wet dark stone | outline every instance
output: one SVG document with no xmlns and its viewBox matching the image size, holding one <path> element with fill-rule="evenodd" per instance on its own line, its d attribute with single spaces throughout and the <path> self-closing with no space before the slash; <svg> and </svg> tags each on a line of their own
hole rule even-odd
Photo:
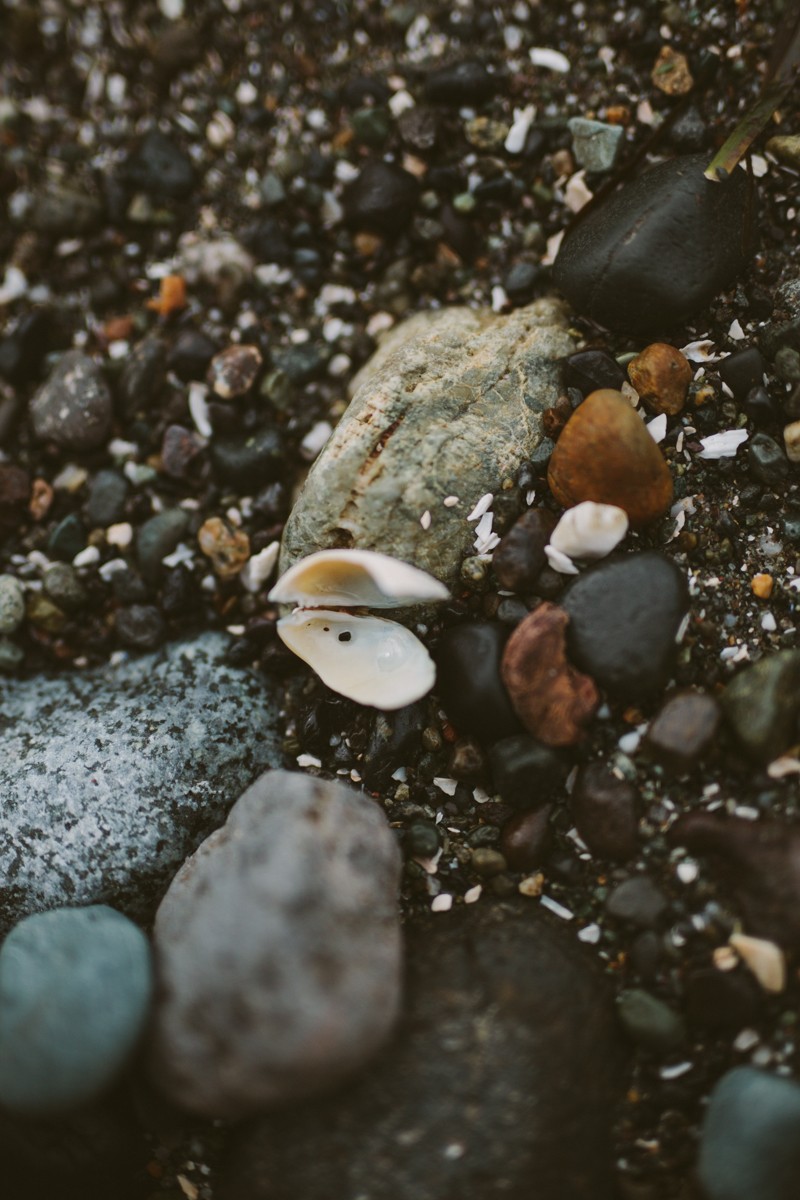
<svg viewBox="0 0 800 1200">
<path fill-rule="evenodd" d="M 568 587 L 560 601 L 570 618 L 567 634 L 568 652 L 576 665 L 614 696 L 631 701 L 645 699 L 664 687 L 670 677 L 677 650 L 675 639 L 688 608 L 688 590 L 683 573 L 673 561 L 655 552 L 646 552 L 610 558 L 587 570 Z"/>
<path fill-rule="evenodd" d="M 184 566 L 177 566 L 164 571 L 161 587 L 161 607 L 165 616 L 171 618 L 183 615 L 190 612 L 196 612 L 199 601 L 196 580 Z M 248 654 L 240 665 L 249 665 L 252 655 Z M 230 657 L 228 661 L 235 665 Z"/>
<path fill-rule="evenodd" d="M 473 61 L 466 61 L 434 69 L 428 74 L 425 83 L 425 98 L 433 103 L 457 107 L 466 106 L 472 107 L 492 97 L 497 90 L 499 80 L 480 63 Z"/>
<path fill-rule="evenodd" d="M 0 463 L 0 532 L 7 533 L 13 530 L 23 522 L 26 513 L 31 491 L 31 482 L 29 474 L 22 468 L 10 463 Z"/>
<path fill-rule="evenodd" d="M 782 490 L 791 478 L 792 470 L 783 448 L 778 442 L 763 431 L 759 431 L 747 442 L 747 457 L 750 474 L 761 483 L 773 489 Z"/>
<path fill-rule="evenodd" d="M 516 304 L 523 304 L 532 298 L 536 287 L 542 277 L 542 270 L 539 265 L 531 262 L 522 261 L 514 264 L 507 273 L 503 281 L 503 287 L 510 300 Z"/>
<path fill-rule="evenodd" d="M 686 1017 L 690 1024 L 698 1028 L 722 1031 L 733 1034 L 757 1020 L 762 1006 L 758 986 L 751 975 L 743 968 L 725 972 L 710 966 L 691 971 L 684 980 L 684 998 Z"/>
<path fill-rule="evenodd" d="M 180 333 L 168 354 L 167 365 L 184 383 L 194 380 L 204 380 L 210 362 L 217 350 L 216 344 L 201 331 L 194 329 L 186 329 Z"/>
<path fill-rule="evenodd" d="M 723 382 L 730 387 L 737 401 L 742 401 L 752 389 L 762 386 L 765 367 L 761 353 L 754 345 L 733 352 L 716 364 L 717 370 Z"/>
<path fill-rule="evenodd" d="M 606 900 L 606 910 L 609 915 L 630 925 L 640 928 L 647 929 L 656 927 L 667 909 L 668 904 L 666 896 L 647 875 L 635 875 L 616 886 Z"/>
<path fill-rule="evenodd" d="M 473 222 L 457 211 L 450 204 L 446 204 L 442 207 L 440 218 L 443 231 L 443 240 L 450 248 L 456 252 L 463 261 L 470 262 L 475 256 L 480 245 L 480 241 L 478 233 Z"/>
<path fill-rule="evenodd" d="M 149 582 L 155 582 L 162 572 L 162 559 L 174 550 L 189 526 L 189 515 L 184 509 L 172 508 L 157 514 L 140 526 L 136 534 L 136 550 L 139 567 L 144 578 Z"/>
<path fill-rule="evenodd" d="M 391 90 L 383 79 L 372 76 L 355 76 L 344 83 L 341 89 L 340 96 L 342 104 L 349 108 L 358 108 L 369 102 L 380 105 L 386 104 L 391 97 Z"/>
<path fill-rule="evenodd" d="M 517 813 L 506 821 L 502 828 L 499 847 L 509 867 L 517 871 L 530 871 L 540 866 L 547 852 L 550 841 L 549 819 L 553 809 L 552 805 L 547 804 L 542 807 L 533 810 Z"/>
<path fill-rule="evenodd" d="M 166 624 L 159 609 L 150 605 L 133 605 L 118 610 L 115 617 L 116 632 L 120 643 L 126 647 L 137 650 L 153 650 L 160 646 L 165 639 L 167 631 Z"/>
<path fill-rule="evenodd" d="M 708 144 L 709 138 L 708 124 L 696 105 L 690 105 L 675 121 L 670 130 L 668 136 L 671 143 L 680 153 L 694 153 L 702 149 Z"/>
<path fill-rule="evenodd" d="M 414 176 L 396 164 L 375 160 L 365 164 L 358 176 L 345 190 L 343 200 L 346 221 L 352 228 L 375 232 L 391 238 L 408 226 L 414 214 L 420 188 Z"/>
<path fill-rule="evenodd" d="M 562 785 L 572 764 L 568 754 L 543 744 L 524 732 L 494 743 L 490 755 L 490 762 L 494 788 L 506 803 L 521 808 L 539 808 L 550 799 L 554 791 Z"/>
<path fill-rule="evenodd" d="M 663 945 L 662 938 L 652 930 L 646 930 L 639 933 L 631 940 L 629 951 L 628 960 L 633 971 L 645 981 L 652 981 L 656 979 L 660 963 L 663 956 Z"/>
<path fill-rule="evenodd" d="M 739 744 L 748 755 L 758 761 L 768 763 L 789 749 L 797 740 L 797 721 L 800 714 L 800 650 L 784 650 L 769 654 L 739 671 L 724 691 L 721 701 L 726 720 L 734 733 Z"/>
<path fill-rule="evenodd" d="M 439 116 L 435 110 L 419 105 L 409 109 L 405 110 L 398 119 L 398 129 L 403 142 L 416 151 L 422 153 L 430 152 L 435 146 L 439 135 Z"/>
<path fill-rule="evenodd" d="M 38 440 L 55 443 L 59 448 L 79 452 L 96 449 L 107 441 L 111 432 L 113 417 L 112 397 L 102 372 L 93 359 L 77 350 L 70 350 L 63 354 L 49 376 L 32 398 L 29 409 L 33 431 Z"/>
<path fill-rule="evenodd" d="M 564 361 L 564 380 L 566 386 L 576 388 L 585 396 L 596 390 L 607 388 L 618 390 L 627 380 L 627 373 L 607 351 L 591 349 L 578 352 L 567 357 Z"/>
<path fill-rule="evenodd" d="M 146 133 L 138 145 L 130 154 L 120 169 L 119 178 L 132 192 L 140 191 L 161 199 L 185 199 L 194 191 L 197 181 L 195 169 L 189 157 L 173 139 L 155 128 Z"/>
<path fill-rule="evenodd" d="M 800 508 L 793 506 L 787 506 L 782 522 L 783 535 L 794 545 L 800 545 Z"/>
<path fill-rule="evenodd" d="M 687 690 L 672 694 L 649 725 L 644 745 L 650 756 L 663 765 L 680 772 L 691 770 L 700 760 L 713 743 L 721 720 L 721 709 L 716 699 L 708 693 L 694 690 Z"/>
<path fill-rule="evenodd" d="M 211 459 L 216 474 L 224 483 L 236 483 L 246 489 L 258 489 L 280 477 L 284 472 L 285 449 L 280 433 L 273 428 L 265 427 L 249 435 L 235 435 L 217 438 L 211 443 L 210 451 Z"/>
<path fill-rule="evenodd" d="M 95 233 L 102 224 L 104 216 L 104 205 L 100 199 L 74 187 L 51 183 L 34 196 L 32 205 L 26 217 L 28 225 L 37 232 L 53 238 L 80 236 Z"/>
<path fill-rule="evenodd" d="M 326 345 L 309 341 L 274 353 L 273 358 L 274 364 L 286 377 L 292 385 L 299 386 L 311 381 L 322 372 L 330 356 L 330 352 Z"/>
<path fill-rule="evenodd" d="M 526 592 L 533 589 L 547 561 L 544 549 L 557 522 L 556 516 L 544 508 L 532 508 L 525 511 L 502 539 L 493 556 L 492 567 L 501 588 L 516 592 Z"/>
<path fill-rule="evenodd" d="M 243 235 L 243 242 L 254 255 L 259 263 L 276 263 L 280 265 L 288 265 L 293 258 L 287 235 L 280 222 L 274 218 L 267 217 L 261 221 Z"/>
<path fill-rule="evenodd" d="M 89 495 L 86 508 L 86 515 L 90 527 L 105 527 L 118 522 L 122 519 L 126 502 L 130 489 L 128 481 L 120 472 L 110 469 L 102 469 L 89 482 Z"/>
<path fill-rule="evenodd" d="M 368 787 L 376 788 L 388 786 L 394 771 L 408 763 L 419 749 L 422 731 L 426 724 L 427 714 L 425 704 L 418 702 L 392 712 L 380 713 L 376 715 L 360 768 L 364 780 Z"/>
<path fill-rule="evenodd" d="M 164 432 L 161 450 L 161 460 L 163 468 L 166 474 L 175 479 L 183 479 L 187 477 L 194 461 L 203 449 L 203 444 L 194 432 L 179 425 L 170 425 Z"/>
<path fill-rule="evenodd" d="M 582 768 L 577 778 L 570 803 L 577 831 L 591 852 L 602 858 L 623 862 L 633 857 L 638 851 L 638 793 L 633 784 L 617 777 L 603 762 L 592 762 Z"/>
<path fill-rule="evenodd" d="M 433 858 L 438 851 L 440 844 L 439 836 L 435 825 L 429 822 L 419 821 L 411 824 L 405 832 L 404 843 L 407 856 L 414 858 Z"/>
<path fill-rule="evenodd" d="M 751 389 L 746 395 L 743 402 L 744 410 L 756 426 L 760 427 L 769 425 L 780 419 L 780 409 L 764 386 L 760 385 Z"/>
<path fill-rule="evenodd" d="M 752 248 L 751 194 L 745 172 L 736 170 L 724 186 L 704 179 L 707 153 L 668 160 L 644 172 L 589 213 L 564 240 L 554 266 L 554 281 L 577 311 L 608 327 L 649 335 L 673 327 L 700 310 L 747 266 Z"/>
<path fill-rule="evenodd" d="M 703 1124 L 699 1155 L 698 1174 L 708 1200 L 795 1200 L 800 1191 L 800 1085 L 794 1080 L 772 1075 L 748 1066 L 736 1068 L 725 1074 L 712 1093 Z"/>
<path fill-rule="evenodd" d="M 408 972 L 405 1009 L 396 1039 L 356 1082 L 329 1098 L 259 1120 L 239 1135 L 220 1183 L 220 1200 L 322 1200 L 357 1196 L 406 1200 L 529 1200 L 535 1191 L 536 1200 L 610 1200 L 615 1193 L 610 1133 L 622 1059 L 606 983 L 592 958 L 565 931 L 531 909 L 509 904 L 496 907 L 486 904 L 451 912 L 408 932 Z"/>
<path fill-rule="evenodd" d="M 145 411 L 156 407 L 166 377 L 167 347 L 160 337 L 150 334 L 138 343 L 126 357 L 118 382 L 117 393 L 122 414 L 126 417 L 130 417 L 139 410 Z"/>
<path fill-rule="evenodd" d="M 49 554 L 54 558 L 63 561 L 71 561 L 86 545 L 86 530 L 79 516 L 73 513 L 68 515 L 59 522 L 49 536 L 47 545 Z"/>
<path fill-rule="evenodd" d="M 31 381 L 38 375 L 46 352 L 47 354 L 52 316 L 46 309 L 38 308 L 22 316 L 14 329 L 0 340 L 0 377 L 16 385 L 22 385 Z"/>
<path fill-rule="evenodd" d="M 437 686 L 444 709 L 460 732 L 474 734 L 483 741 L 495 741 L 519 732 L 521 728 L 501 679 L 500 666 L 503 651 L 509 630 L 501 625 L 487 622 L 470 622 L 448 629 L 440 640 L 435 655 L 437 666 Z"/>
</svg>

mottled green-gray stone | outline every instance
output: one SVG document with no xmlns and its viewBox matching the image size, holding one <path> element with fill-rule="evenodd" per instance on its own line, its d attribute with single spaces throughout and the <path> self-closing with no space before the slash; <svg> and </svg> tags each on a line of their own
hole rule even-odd
<svg viewBox="0 0 800 1200">
<path fill-rule="evenodd" d="M 137 557 L 142 574 L 148 581 L 153 582 L 157 579 L 161 569 L 162 560 L 175 549 L 189 524 L 189 515 L 184 509 L 174 508 L 164 511 L 149 519 L 138 530 L 136 542 Z"/>
<path fill-rule="evenodd" d="M 147 1020 L 152 990 L 151 952 L 145 935 L 124 916 L 103 904 L 84 908 L 63 908 L 28 917 L 16 926 L 0 948 L 0 1103 L 11 1111 L 35 1115 L 64 1111 L 88 1102 L 112 1083 L 134 1049 Z"/>
<path fill-rule="evenodd" d="M 390 554 L 421 568 L 457 587 L 462 559 L 473 552 L 474 526 L 465 517 L 484 493 L 497 493 L 542 441 L 542 413 L 558 399 L 561 379 L 559 360 L 576 349 L 563 305 L 548 297 L 501 317 L 489 311 L 455 308 L 415 315 L 392 332 L 354 380 L 352 401 L 311 471 L 285 528 L 280 570 L 319 548 L 354 547 Z M 460 504 L 445 508 L 443 500 L 457 495 Z M 419 521 L 427 511 L 432 519 L 427 530 Z"/>
<path fill-rule="evenodd" d="M 664 1051 L 675 1048 L 685 1040 L 685 1028 L 682 1020 L 667 1004 L 643 989 L 634 988 L 623 991 L 618 998 L 618 1014 L 623 1027 L 632 1040 L 649 1049 Z"/>
<path fill-rule="evenodd" d="M 23 621 L 25 614 L 25 600 L 22 586 L 16 577 L 9 575 L 1 575 L 0 580 L 0 634 L 7 634 L 15 632 Z"/>
<path fill-rule="evenodd" d="M 721 699 L 725 716 L 743 750 L 751 757 L 762 762 L 769 762 L 778 757 L 800 740 L 797 731 L 797 719 L 800 712 L 800 650 L 785 650 L 766 656 L 740 672 L 727 687 Z"/>
</svg>

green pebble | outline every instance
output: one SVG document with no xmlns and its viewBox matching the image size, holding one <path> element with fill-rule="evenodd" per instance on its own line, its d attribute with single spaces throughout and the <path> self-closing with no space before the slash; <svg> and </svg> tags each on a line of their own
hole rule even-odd
<svg viewBox="0 0 800 1200">
<path fill-rule="evenodd" d="M 683 1021 L 667 1004 L 642 989 L 629 989 L 620 993 L 618 1000 L 618 1016 L 625 1030 L 632 1040 L 649 1049 L 660 1051 L 666 1051 L 676 1048 L 685 1040 L 686 1033 Z"/>
</svg>

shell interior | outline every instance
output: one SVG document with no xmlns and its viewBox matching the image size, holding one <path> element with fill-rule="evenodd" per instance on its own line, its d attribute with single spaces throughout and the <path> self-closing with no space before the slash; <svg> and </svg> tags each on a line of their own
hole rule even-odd
<svg viewBox="0 0 800 1200">
<path fill-rule="evenodd" d="M 312 667 L 328 687 L 354 701 L 388 711 L 398 709 L 419 699 L 432 688 L 435 678 L 434 663 L 423 644 L 404 626 L 386 619 L 315 608 L 299 609 L 277 621 L 277 631 L 285 645 Z"/>
<path fill-rule="evenodd" d="M 423 571 L 397 559 L 376 552 L 356 550 L 323 550 L 305 557 L 288 570 L 271 590 L 269 597 L 272 602 L 297 604 L 303 607 L 340 606 L 384 608 L 449 599 L 449 592 L 442 583 Z"/>
</svg>

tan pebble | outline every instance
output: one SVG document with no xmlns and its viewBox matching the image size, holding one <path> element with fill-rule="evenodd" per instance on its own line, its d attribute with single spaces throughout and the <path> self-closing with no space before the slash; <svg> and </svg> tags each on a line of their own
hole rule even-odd
<svg viewBox="0 0 800 1200">
<path fill-rule="evenodd" d="M 261 353 L 256 346 L 247 344 L 230 346 L 219 352 L 212 358 L 208 371 L 208 382 L 216 396 L 224 400 L 229 400 L 245 395 L 251 388 L 261 368 L 263 361 Z"/>
<path fill-rule="evenodd" d="M 751 579 L 751 590 L 759 599 L 767 599 L 771 596 L 774 585 L 774 579 L 769 573 L 758 573 Z"/>
<path fill-rule="evenodd" d="M 527 897 L 536 898 L 542 894 L 544 886 L 545 878 L 541 871 L 529 876 L 523 878 L 518 885 L 518 889 L 521 894 Z"/>
<path fill-rule="evenodd" d="M 511 634 L 504 651 L 501 666 L 501 675 L 516 713 L 527 730 L 545 744 L 552 746 L 569 746 L 581 741 L 585 734 L 584 726 L 591 720 L 599 705 L 599 693 L 594 681 L 566 662 L 565 633 L 568 622 L 567 614 L 555 604 L 545 601 L 519 623 Z"/>
<path fill-rule="evenodd" d="M 796 463 L 800 461 L 800 421 L 795 421 L 784 427 L 783 433 L 786 452 L 789 460 Z"/>
<path fill-rule="evenodd" d="M 629 377 L 644 405 L 650 412 L 676 415 L 683 410 L 689 385 L 693 374 L 691 365 L 681 351 L 666 343 L 653 343 L 645 348 L 628 366 Z"/>
<path fill-rule="evenodd" d="M 207 519 L 198 532 L 198 543 L 202 552 L 211 560 L 214 571 L 221 579 L 230 579 L 238 575 L 250 556 L 250 548 L 249 537 L 244 531 L 232 528 L 219 518 L 214 517 Z"/>
<path fill-rule="evenodd" d="M 713 952 L 712 959 L 715 967 L 719 970 L 726 972 L 734 970 L 738 965 L 740 960 L 738 955 L 730 945 L 716 947 Z"/>
<path fill-rule="evenodd" d="M 667 95 L 684 95 L 693 89 L 694 83 L 686 56 L 677 51 L 669 45 L 663 45 L 660 51 L 651 73 L 651 79 L 655 87 Z"/>
<path fill-rule="evenodd" d="M 766 992 L 779 993 L 786 988 L 786 964 L 784 954 L 776 944 L 770 941 L 741 934 L 732 934 L 729 942 Z"/>
<path fill-rule="evenodd" d="M 52 504 L 54 496 L 53 488 L 46 480 L 37 477 L 33 481 L 29 506 L 29 511 L 34 521 L 38 522 L 44 519 Z"/>
<path fill-rule="evenodd" d="M 592 393 L 581 403 L 565 426 L 550 459 L 548 481 L 554 498 L 567 509 L 585 500 L 614 505 L 625 510 L 633 527 L 641 528 L 665 514 L 672 503 L 673 487 L 669 469 L 658 446 L 648 432 L 642 420 L 621 393 L 612 389 L 601 389 Z"/>
</svg>

